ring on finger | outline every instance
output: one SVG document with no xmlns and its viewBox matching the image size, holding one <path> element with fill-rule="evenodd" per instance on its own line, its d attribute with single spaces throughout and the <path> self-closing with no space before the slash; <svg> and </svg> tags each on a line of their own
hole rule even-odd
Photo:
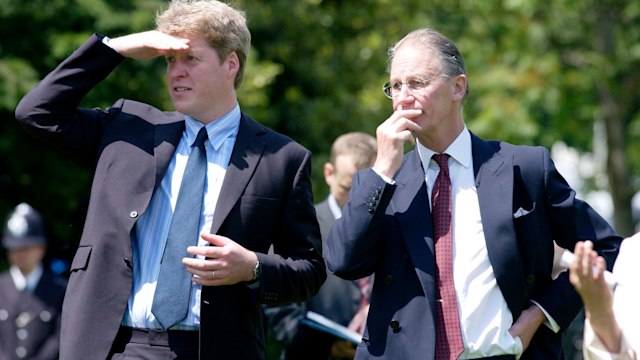
<svg viewBox="0 0 640 360">
<path fill-rule="evenodd" d="M 211 279 L 214 279 L 215 277 L 215 271 L 212 270 L 211 273 Z"/>
</svg>

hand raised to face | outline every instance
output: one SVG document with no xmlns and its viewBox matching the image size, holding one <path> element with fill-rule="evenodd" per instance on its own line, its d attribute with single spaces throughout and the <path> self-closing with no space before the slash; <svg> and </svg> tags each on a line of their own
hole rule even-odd
<svg viewBox="0 0 640 360">
<path fill-rule="evenodd" d="M 123 56 L 138 60 L 145 60 L 164 55 L 170 51 L 185 51 L 189 49 L 189 39 L 181 38 L 153 30 L 144 32 L 131 34 L 111 39 L 108 41 L 108 45 Z"/>
<path fill-rule="evenodd" d="M 423 111 L 413 109 L 403 110 L 402 106 L 398 106 L 397 110 L 377 128 L 376 132 L 378 151 L 375 163 L 373 167 L 377 172 L 391 179 L 399 169 L 403 159 L 405 142 L 415 145 L 414 133 L 420 131 L 421 127 L 411 120 L 420 115 Z"/>
</svg>

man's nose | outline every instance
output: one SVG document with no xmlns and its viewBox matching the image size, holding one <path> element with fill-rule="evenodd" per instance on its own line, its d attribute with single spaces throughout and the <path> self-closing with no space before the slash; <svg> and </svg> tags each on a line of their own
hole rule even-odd
<svg viewBox="0 0 640 360">
<path fill-rule="evenodd" d="M 402 84 L 402 85 L 400 90 L 395 97 L 395 100 L 396 104 L 402 105 L 409 104 L 413 103 L 415 101 L 415 97 L 413 93 L 406 84 Z"/>
<path fill-rule="evenodd" d="M 176 61 L 168 65 L 168 75 L 171 77 L 181 77 L 186 75 L 186 67 L 178 60 L 176 60 Z"/>
</svg>

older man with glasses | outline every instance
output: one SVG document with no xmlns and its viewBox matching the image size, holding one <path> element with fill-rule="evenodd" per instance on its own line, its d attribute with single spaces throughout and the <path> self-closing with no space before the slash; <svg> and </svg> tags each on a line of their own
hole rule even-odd
<svg viewBox="0 0 640 360">
<path fill-rule="evenodd" d="M 464 122 L 462 110 L 469 87 L 463 59 L 455 43 L 433 29 L 419 29 L 408 34 L 391 49 L 389 65 L 390 80 L 382 89 L 392 101 L 393 113 L 377 129 L 378 154 L 373 168 L 361 171 L 354 176 L 349 199 L 330 234 L 325 252 L 328 269 L 346 279 L 356 279 L 375 274 L 367 327 L 355 359 L 385 358 L 390 359 L 562 359 L 561 332 L 568 327 L 583 305 L 565 273 L 552 280 L 554 240 L 562 247 L 572 249 L 579 240 L 592 240 L 595 250 L 613 264 L 621 239 L 606 221 L 587 204 L 575 198 L 575 192 L 557 171 L 546 148 L 483 140 L 469 131 Z M 416 147 L 404 155 L 406 141 Z"/>
</svg>

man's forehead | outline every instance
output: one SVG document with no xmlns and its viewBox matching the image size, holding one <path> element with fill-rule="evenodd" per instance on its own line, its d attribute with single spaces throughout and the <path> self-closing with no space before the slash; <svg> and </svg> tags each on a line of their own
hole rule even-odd
<svg viewBox="0 0 640 360">
<path fill-rule="evenodd" d="M 185 38 L 189 39 L 189 48 L 184 50 L 171 51 L 167 52 L 167 55 L 190 54 L 200 54 L 204 52 L 211 52 L 209 51 L 217 52 L 217 50 L 209 44 L 207 40 L 203 37 L 186 37 L 185 35 L 184 39 Z"/>
<path fill-rule="evenodd" d="M 397 50 L 393 58 L 390 69 L 390 74 L 391 78 L 407 77 L 415 75 L 430 75 L 437 74 L 440 70 L 441 66 L 437 54 L 434 50 L 418 46 L 413 46 L 409 44 L 406 44 Z"/>
</svg>

